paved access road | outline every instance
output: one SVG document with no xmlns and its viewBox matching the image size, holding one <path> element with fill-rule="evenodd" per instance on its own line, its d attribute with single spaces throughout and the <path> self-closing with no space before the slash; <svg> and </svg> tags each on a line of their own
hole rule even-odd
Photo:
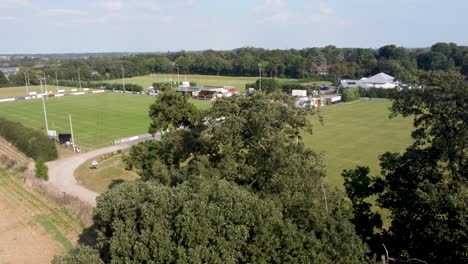
<svg viewBox="0 0 468 264">
<path fill-rule="evenodd" d="M 82 164 L 89 160 L 109 153 L 128 148 L 142 141 L 143 140 L 137 140 L 128 142 L 113 146 L 99 149 L 85 153 L 77 154 L 73 156 L 47 163 L 48 169 L 49 182 L 59 190 L 69 195 L 74 196 L 83 201 L 88 203 L 94 207 L 96 204 L 96 198 L 99 194 L 80 185 L 74 177 L 74 171 Z M 156 135 L 155 139 L 160 141 L 160 136 Z"/>
</svg>

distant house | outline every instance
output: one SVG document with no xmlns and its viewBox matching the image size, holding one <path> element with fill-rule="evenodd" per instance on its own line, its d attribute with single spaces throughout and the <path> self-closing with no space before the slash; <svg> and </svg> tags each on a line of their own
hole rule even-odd
<svg viewBox="0 0 468 264">
<path fill-rule="evenodd" d="M 329 74 L 332 67 L 336 65 L 332 64 L 329 64 L 331 65 L 325 64 L 321 64 L 323 65 L 318 66 L 317 70 L 317 74 L 322 75 L 327 75 Z"/>
<path fill-rule="evenodd" d="M 1 66 L 0 71 L 4 73 L 5 77 L 8 79 L 11 75 L 15 75 L 19 70 L 19 68 L 17 67 L 2 67 Z"/>
<path fill-rule="evenodd" d="M 383 73 L 378 74 L 368 78 L 363 78 L 359 80 L 341 80 L 339 86 L 341 88 L 355 87 L 370 88 L 374 88 L 391 89 L 395 88 L 399 86 L 399 83 L 395 81 L 395 78 L 387 74 Z"/>
</svg>

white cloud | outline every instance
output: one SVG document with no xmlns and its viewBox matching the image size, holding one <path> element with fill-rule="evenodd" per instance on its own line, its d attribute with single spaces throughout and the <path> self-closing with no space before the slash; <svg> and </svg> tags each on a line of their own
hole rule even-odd
<svg viewBox="0 0 468 264">
<path fill-rule="evenodd" d="M 95 2 L 91 3 L 91 7 L 96 8 L 100 8 L 109 11 L 118 11 L 123 9 L 125 5 L 123 1 L 118 1 L 110 0 L 112 1 L 99 2 Z"/>
<path fill-rule="evenodd" d="M 17 19 L 16 17 L 10 16 L 0 16 L 0 21 L 16 21 Z"/>
<path fill-rule="evenodd" d="M 31 7 L 32 5 L 31 1 L 27 0 L 0 0 L 0 8 L 20 8 Z"/>
<path fill-rule="evenodd" d="M 292 12 L 288 5 L 288 0 L 265 0 L 262 5 L 258 6 L 256 10 L 259 16 L 261 17 L 257 22 L 264 24 L 295 25 L 307 25 L 320 23 L 329 19 L 334 13 L 333 9 L 327 4 L 323 2 L 308 3 L 304 5 L 302 10 Z"/>
<path fill-rule="evenodd" d="M 58 17 L 66 17 L 77 16 L 81 17 L 86 16 L 89 14 L 86 12 L 81 10 L 71 9 L 49 9 L 38 14 L 39 16 Z"/>
<path fill-rule="evenodd" d="M 256 10 L 260 13 L 262 17 L 258 22 L 265 23 L 270 23 L 268 22 L 277 23 L 287 23 L 290 19 L 290 12 L 288 11 L 287 0 L 265 0 L 263 4 L 257 7 Z"/>
<path fill-rule="evenodd" d="M 180 8 L 181 7 L 190 7 L 194 5 L 195 1 L 196 0 L 177 0 L 179 1 L 174 1 L 176 2 L 175 6 Z"/>
<path fill-rule="evenodd" d="M 139 8 L 146 9 L 144 10 L 150 11 L 157 12 L 161 10 L 161 8 L 159 4 L 154 2 L 148 1 L 143 1 L 145 2 L 138 3 L 137 6 Z"/>
<path fill-rule="evenodd" d="M 333 14 L 334 11 L 333 10 L 329 5 L 323 2 L 319 4 L 319 8 L 320 14 L 325 15 L 329 15 Z"/>
</svg>

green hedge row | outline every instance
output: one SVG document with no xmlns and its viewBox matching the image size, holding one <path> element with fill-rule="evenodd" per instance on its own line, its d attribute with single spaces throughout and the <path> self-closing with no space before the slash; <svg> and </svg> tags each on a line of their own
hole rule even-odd
<svg viewBox="0 0 468 264">
<path fill-rule="evenodd" d="M 45 162 L 57 159 L 58 155 L 55 145 L 55 143 L 42 132 L 38 130 L 33 129 L 26 127 L 19 123 L 0 118 L 0 136 L 4 138 L 25 154 L 35 160 L 41 160 Z"/>
<path fill-rule="evenodd" d="M 81 83 L 81 87 L 83 88 L 87 88 L 98 89 L 103 88 L 109 90 L 123 90 L 123 84 L 114 83 L 98 82 L 86 82 L 82 81 Z M 125 91 L 141 92 L 144 90 L 142 86 L 135 84 L 134 84 L 128 83 L 130 84 L 125 84 Z M 60 86 L 75 87 L 79 87 L 79 82 L 75 81 L 63 80 L 61 80 L 57 82 Z"/>
<path fill-rule="evenodd" d="M 290 95 L 291 95 L 293 89 L 294 90 L 309 90 L 303 84 L 296 82 L 287 82 L 283 83 L 278 81 L 274 79 L 262 79 L 262 90 L 268 93 L 275 91 L 281 91 Z M 257 80 L 256 83 L 246 83 L 245 88 L 246 86 L 246 90 L 249 88 L 253 88 L 258 89 L 259 87 L 259 80 Z"/>
<path fill-rule="evenodd" d="M 342 101 L 345 102 L 349 102 L 357 100 L 361 97 L 359 88 L 355 87 L 351 88 L 342 88 L 341 87 L 340 92 L 342 96 Z"/>
<path fill-rule="evenodd" d="M 359 93 L 361 97 L 381 98 L 391 98 L 397 91 L 397 89 L 392 89 L 372 88 L 361 88 L 360 86 L 359 91 Z"/>
</svg>

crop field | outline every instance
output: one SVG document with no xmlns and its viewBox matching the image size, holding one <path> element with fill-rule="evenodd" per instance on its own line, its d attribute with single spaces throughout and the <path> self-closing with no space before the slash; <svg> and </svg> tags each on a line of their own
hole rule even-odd
<svg viewBox="0 0 468 264">
<path fill-rule="evenodd" d="M 254 83 L 259 77 L 239 77 L 223 76 L 201 75 L 189 75 L 181 74 L 179 78 L 181 82 L 184 81 L 196 82 L 197 86 L 209 85 L 218 86 L 232 86 L 236 88 L 236 91 L 240 92 L 245 91 L 245 83 Z M 128 83 L 138 84 L 146 88 L 151 85 L 155 82 L 163 82 L 172 80 L 177 82 L 177 74 L 152 74 L 150 75 L 142 76 L 125 79 L 125 82 Z M 122 83 L 122 80 L 118 79 L 119 80 L 112 80 L 107 82 L 116 83 Z M 290 79 L 278 79 L 280 82 L 285 81 L 290 81 Z M 331 84 L 328 82 L 322 82 L 317 83 Z"/>
<path fill-rule="evenodd" d="M 404 118 L 400 117 L 389 119 L 389 108 L 391 104 L 388 100 L 359 101 L 350 103 L 339 104 L 322 108 L 321 113 L 324 119 L 323 127 L 316 116 L 312 117 L 314 128 L 313 135 L 304 135 L 304 141 L 307 146 L 317 152 L 323 154 L 323 158 L 327 171 L 327 179 L 330 184 L 341 188 L 343 185 L 343 180 L 341 176 L 342 169 L 352 169 L 358 166 L 368 166 L 371 170 L 371 175 L 378 175 L 380 171 L 378 156 L 386 152 L 401 152 L 412 143 L 411 134 L 413 127 L 411 118 Z"/>
<path fill-rule="evenodd" d="M 143 95 L 124 94 L 112 93 L 105 93 L 101 94 L 97 94 L 77 96 L 71 96 L 59 98 L 50 98 L 46 100 L 46 105 L 49 127 L 50 130 L 57 130 L 58 133 L 70 133 L 69 117 L 68 114 L 72 114 L 73 128 L 75 141 L 83 150 L 88 149 L 97 148 L 106 145 L 110 145 L 113 140 L 136 135 L 147 133 L 148 128 L 150 121 L 148 114 L 149 105 L 154 102 L 155 97 Z M 38 129 L 45 129 L 45 121 L 43 111 L 42 100 L 32 100 L 0 103 L 0 116 L 23 124 Z M 193 101 L 194 104 L 201 109 L 206 109 L 212 104 L 208 101 Z"/>
<path fill-rule="evenodd" d="M 54 255 L 59 254 L 72 247 L 84 227 L 79 220 L 57 204 L 40 193 L 26 186 L 17 174 L 21 172 L 7 171 L 0 165 L 0 263 L 49 263 Z M 28 159 L 11 148 L 5 141 L 0 138 L 0 156 L 5 156 L 23 164 L 29 163 Z"/>
<path fill-rule="evenodd" d="M 10 87 L 0 88 L 0 99 L 3 98 L 13 98 L 18 97 L 27 96 L 27 91 L 31 92 L 34 92 L 41 93 L 41 87 L 39 86 L 30 86 L 27 90 L 25 86 L 21 86 L 23 87 Z M 66 93 L 71 92 L 72 89 L 76 89 L 78 88 L 60 86 L 59 89 L 61 90 L 65 90 Z M 56 91 L 56 86 L 54 85 L 47 85 L 47 91 Z"/>
</svg>

